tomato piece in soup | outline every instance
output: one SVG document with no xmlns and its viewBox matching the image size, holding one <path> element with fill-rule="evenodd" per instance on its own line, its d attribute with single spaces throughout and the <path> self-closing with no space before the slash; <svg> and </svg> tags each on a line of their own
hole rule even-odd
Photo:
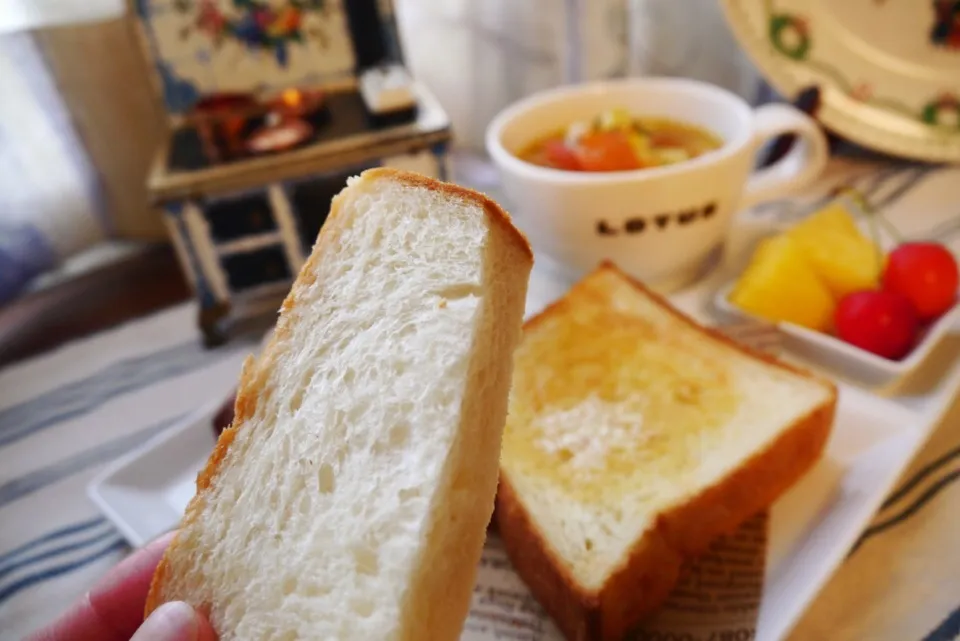
<svg viewBox="0 0 960 641">
<path fill-rule="evenodd" d="M 618 131 L 595 132 L 584 135 L 579 140 L 574 150 L 577 160 L 584 171 L 604 172 L 637 169 L 643 166 L 634 152 L 625 134 Z"/>
<path fill-rule="evenodd" d="M 561 140 L 549 140 L 544 143 L 543 151 L 544 157 L 550 166 L 559 169 L 566 170 L 577 171 L 582 169 L 575 153 Z"/>
</svg>

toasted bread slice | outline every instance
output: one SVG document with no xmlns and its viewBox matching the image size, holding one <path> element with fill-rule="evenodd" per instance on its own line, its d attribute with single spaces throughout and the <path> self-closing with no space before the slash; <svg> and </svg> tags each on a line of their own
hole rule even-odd
<svg viewBox="0 0 960 641">
<path fill-rule="evenodd" d="M 658 297 L 607 263 L 581 281 L 562 299 L 526 324 L 523 341 L 516 352 L 513 384 L 504 439 L 496 514 L 499 530 L 515 568 L 569 640 L 618 641 L 646 615 L 659 608 L 675 583 L 683 560 L 704 551 L 715 537 L 730 531 L 776 499 L 820 457 L 832 425 L 837 393 L 833 385 L 742 347 L 686 318 Z"/>
<path fill-rule="evenodd" d="M 145 612 L 169 600 L 185 600 L 208 614 L 221 641 L 301 639 L 457 640 L 469 607 L 474 578 L 493 504 L 514 348 L 519 339 L 532 254 L 526 241 L 496 204 L 477 193 L 412 174 L 380 169 L 364 172 L 333 200 L 331 214 L 282 308 L 274 336 L 257 361 L 248 360 L 241 375 L 233 424 L 221 434 L 176 536 L 155 573 Z"/>
</svg>

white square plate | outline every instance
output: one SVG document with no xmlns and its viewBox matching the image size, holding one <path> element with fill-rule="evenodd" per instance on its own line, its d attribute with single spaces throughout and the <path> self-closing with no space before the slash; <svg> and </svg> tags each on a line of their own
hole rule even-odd
<svg viewBox="0 0 960 641">
<path fill-rule="evenodd" d="M 929 431 L 929 426 L 922 425 L 916 414 L 894 403 L 842 384 L 835 428 L 824 460 L 772 508 L 766 580 L 756 638 L 761 641 L 783 639 L 847 554 Z M 203 408 L 143 446 L 105 469 L 88 487 L 89 496 L 132 544 L 138 546 L 175 527 L 194 491 L 194 481 L 214 445 L 212 419 L 220 404 L 219 400 Z"/>
</svg>

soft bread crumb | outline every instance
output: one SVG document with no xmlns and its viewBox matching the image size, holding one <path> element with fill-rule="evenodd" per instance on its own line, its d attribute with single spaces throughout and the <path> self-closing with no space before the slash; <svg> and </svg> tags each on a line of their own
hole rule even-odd
<svg viewBox="0 0 960 641">
<path fill-rule="evenodd" d="M 518 339 L 531 260 L 528 246 L 500 209 L 478 194 L 403 172 L 376 169 L 348 181 L 284 306 L 274 338 L 258 362 L 246 366 L 238 395 L 236 425 L 224 434 L 173 545 L 158 569 L 147 610 L 168 599 L 183 599 L 208 612 L 222 640 L 295 639 L 457 639 L 465 616 L 497 481 L 499 446 L 510 380 L 512 350 Z"/>
<path fill-rule="evenodd" d="M 601 399 L 595 394 L 591 394 L 569 409 L 557 409 L 546 412 L 535 420 L 535 428 L 542 434 L 535 444 L 549 455 L 556 455 L 572 469 L 602 467 L 612 451 L 625 448 L 644 440 L 642 413 Z"/>
</svg>

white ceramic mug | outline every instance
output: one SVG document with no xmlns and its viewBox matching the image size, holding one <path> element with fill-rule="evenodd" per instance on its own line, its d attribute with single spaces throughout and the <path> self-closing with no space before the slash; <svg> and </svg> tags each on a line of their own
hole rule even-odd
<svg viewBox="0 0 960 641">
<path fill-rule="evenodd" d="M 767 105 L 754 109 L 734 94 L 713 85 L 692 80 L 668 78 L 637 78 L 558 88 L 529 97 L 505 109 L 490 123 L 486 138 L 487 149 L 498 168 L 509 206 L 537 252 L 549 255 L 575 279 L 607 259 L 655 289 L 668 292 L 695 279 L 712 253 L 722 244 L 736 210 L 811 183 L 822 171 L 828 159 L 827 140 L 815 121 L 788 105 Z M 691 160 L 663 167 L 618 172 L 573 172 L 537 166 L 519 159 L 516 154 L 535 140 L 612 107 L 621 107 L 638 116 L 660 116 L 707 128 L 725 141 L 719 149 Z M 768 167 L 754 172 L 756 151 L 765 143 L 785 133 L 797 134 L 798 142 L 785 157 Z"/>
</svg>

